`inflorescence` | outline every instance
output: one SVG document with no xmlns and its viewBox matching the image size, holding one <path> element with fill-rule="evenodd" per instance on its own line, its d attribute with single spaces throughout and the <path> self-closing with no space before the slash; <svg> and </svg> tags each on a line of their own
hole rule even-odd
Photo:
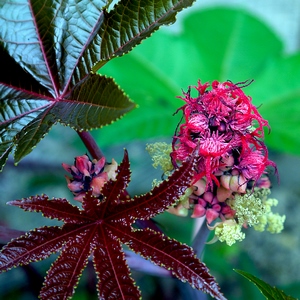
<svg viewBox="0 0 300 300">
<path fill-rule="evenodd" d="M 268 122 L 262 118 L 257 109 L 251 102 L 251 98 L 245 95 L 240 84 L 234 84 L 228 81 L 223 83 L 215 81 L 211 84 L 198 81 L 198 85 L 191 88 L 180 98 L 186 102 L 180 109 L 184 113 L 183 122 L 179 127 L 173 138 L 172 145 L 164 143 L 157 143 L 146 147 L 152 157 L 155 167 L 162 166 L 163 172 L 167 175 L 196 151 L 200 157 L 191 186 L 187 191 L 185 197 L 181 197 L 176 205 L 169 210 L 180 215 L 187 215 L 188 210 L 192 209 L 191 218 L 205 217 L 209 228 L 215 231 L 215 238 L 225 242 L 230 246 L 238 240 L 244 239 L 245 235 L 242 231 L 243 227 L 253 226 L 257 230 L 262 231 L 266 228 L 273 233 L 277 233 L 282 230 L 285 217 L 271 212 L 271 206 L 277 205 L 277 200 L 267 198 L 270 191 L 270 181 L 268 177 L 268 167 L 272 167 L 277 174 L 276 164 L 269 159 L 267 148 L 263 141 L 264 135 L 264 127 L 270 128 Z M 192 88 L 196 90 L 197 96 L 193 98 L 191 94 Z"/>
</svg>

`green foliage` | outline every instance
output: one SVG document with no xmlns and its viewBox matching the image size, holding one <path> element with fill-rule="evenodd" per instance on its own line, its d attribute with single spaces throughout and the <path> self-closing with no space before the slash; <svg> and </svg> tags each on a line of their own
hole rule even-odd
<svg viewBox="0 0 300 300">
<path fill-rule="evenodd" d="M 296 300 L 296 299 L 290 296 L 288 296 L 282 291 L 275 287 L 270 286 L 269 284 L 258 278 L 257 277 L 246 272 L 241 270 L 234 270 L 238 273 L 243 276 L 256 285 L 261 292 L 265 297 L 268 300 Z"/>
<path fill-rule="evenodd" d="M 105 136 L 119 136 L 115 141 L 128 141 L 134 138 L 165 137 L 173 135 L 175 127 L 180 118 L 171 116 L 182 102 L 174 97 L 181 94 L 181 89 L 186 90 L 189 84 L 196 84 L 199 78 L 202 82 L 216 80 L 222 81 L 230 79 L 234 82 L 240 82 L 250 79 L 255 79 L 254 83 L 245 88 L 245 93 L 251 96 L 255 105 L 260 107 L 259 110 L 263 117 L 268 120 L 272 129 L 272 134 L 266 136 L 266 141 L 269 147 L 284 152 L 299 154 L 300 140 L 297 135 L 300 130 L 300 124 L 297 120 L 300 112 L 299 92 L 300 88 L 299 74 L 300 66 L 300 55 L 296 55 L 287 57 L 283 52 L 283 46 L 276 34 L 258 19 L 240 10 L 220 8 L 214 8 L 189 14 L 183 21 L 182 29 L 179 33 L 162 31 L 155 33 L 151 39 L 147 40 L 138 48 L 125 57 L 119 58 L 103 68 L 101 72 L 113 76 L 129 95 L 139 104 L 140 108 L 132 113 L 130 118 L 121 120 L 119 126 L 113 125 L 108 128 L 104 128 L 101 133 L 101 142 L 106 144 L 111 143 Z M 134 85 L 131 78 L 135 78 Z"/>
<path fill-rule="evenodd" d="M 271 127 L 271 134 L 266 136 L 268 144 L 273 148 L 279 151 L 299 155 L 300 139 L 299 140 L 300 125 L 299 121 L 300 109 L 300 83 L 299 79 L 300 75 L 300 53 L 295 54 L 287 57 L 283 56 L 270 62 L 263 72 L 257 76 L 255 83 L 247 88 L 247 92 L 255 99 L 257 104 L 261 104 L 260 110 L 265 118 L 268 120 Z"/>
</svg>

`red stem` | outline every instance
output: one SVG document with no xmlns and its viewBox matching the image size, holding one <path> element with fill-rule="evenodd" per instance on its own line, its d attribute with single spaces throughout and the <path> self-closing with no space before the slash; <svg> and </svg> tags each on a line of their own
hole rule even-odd
<svg viewBox="0 0 300 300">
<path fill-rule="evenodd" d="M 86 131 L 77 131 L 77 133 L 86 147 L 93 159 L 100 160 L 104 155 L 100 148 L 98 146 L 94 139 L 90 133 Z"/>
</svg>

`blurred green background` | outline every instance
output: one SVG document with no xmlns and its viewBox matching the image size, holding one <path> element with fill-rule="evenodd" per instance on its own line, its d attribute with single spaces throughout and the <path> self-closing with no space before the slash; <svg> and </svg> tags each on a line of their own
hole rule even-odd
<svg viewBox="0 0 300 300">
<path fill-rule="evenodd" d="M 254 79 L 252 84 L 244 88 L 245 94 L 250 95 L 264 118 L 270 120 L 271 134 L 266 134 L 266 142 L 270 150 L 271 159 L 278 163 L 281 182 L 279 187 L 275 178 L 272 196 L 279 199 L 278 212 L 287 216 L 284 232 L 279 235 L 256 232 L 250 228 L 246 233 L 246 240 L 231 247 L 218 243 L 207 245 L 203 259 L 222 287 L 225 296 L 229 299 L 264 299 L 252 284 L 234 272 L 233 268 L 244 270 L 255 275 L 271 284 L 282 288 L 286 293 L 296 297 L 300 295 L 300 242 L 299 237 L 300 219 L 297 214 L 299 210 L 300 182 L 300 56 L 297 32 L 294 27 L 300 28 L 300 6 L 295 0 L 283 1 L 252 1 L 250 5 L 242 5 L 242 1 L 218 1 L 214 6 L 212 1 L 199 1 L 194 7 L 183 12 L 176 24 L 158 31 L 127 55 L 114 59 L 101 69 L 101 73 L 112 77 L 139 107 L 112 125 L 92 133 L 109 160 L 113 157 L 120 162 L 124 146 L 129 152 L 133 174 L 129 191 L 133 194 L 143 193 L 150 189 L 152 180 L 161 176 L 161 171 L 152 169 L 150 158 L 144 149 L 146 143 L 159 140 L 170 142 L 181 116 L 172 114 L 184 103 L 177 97 L 191 85 L 196 85 L 199 78 L 203 82 L 215 80 L 223 81 L 230 80 L 236 83 Z M 4 206 L 7 201 L 45 192 L 50 196 L 71 198 L 66 187 L 60 162 L 73 163 L 73 157 L 87 152 L 74 131 L 57 125 L 34 151 L 15 168 L 10 160 L 0 177 L 0 225 L 7 225 L 18 230 L 28 230 L 45 224 L 45 220 L 37 214 L 26 213 L 14 207 Z M 16 269 L 0 276 L 0 299 L 35 299 L 28 281 L 28 269 Z M 138 272 L 133 272 L 140 286 L 144 299 L 174 299 L 174 280 L 149 276 Z M 157 217 L 157 221 L 163 225 L 168 235 L 186 243 L 191 243 L 194 221 L 189 218 L 180 218 L 165 213 Z M 86 270 L 74 299 L 96 299 L 90 284 L 90 272 Z M 51 260 L 33 266 L 38 281 L 44 275 Z M 4 243 L 7 237 L 2 231 L 0 237 Z M 186 299 L 179 293 L 175 293 L 179 299 Z M 55 222 L 47 220 L 49 225 Z"/>
</svg>

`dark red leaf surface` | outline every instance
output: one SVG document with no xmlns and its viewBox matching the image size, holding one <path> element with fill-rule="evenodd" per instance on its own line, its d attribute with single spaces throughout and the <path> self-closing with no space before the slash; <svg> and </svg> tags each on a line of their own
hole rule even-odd
<svg viewBox="0 0 300 300">
<path fill-rule="evenodd" d="M 11 205 L 18 206 L 26 211 L 37 212 L 42 212 L 44 216 L 53 219 L 57 219 L 65 222 L 66 223 L 81 223 L 89 221 L 91 217 L 83 215 L 77 206 L 72 206 L 66 199 L 58 198 L 47 201 L 50 199 L 45 194 L 41 196 L 37 196 L 28 198 L 20 201 L 19 200 L 11 201 L 7 204 Z"/>
<path fill-rule="evenodd" d="M 130 276 L 130 270 L 126 263 L 124 254 L 119 240 L 112 236 L 109 231 L 103 232 L 103 228 L 99 233 L 99 240 L 103 242 L 102 248 L 97 242 L 97 247 L 95 248 L 93 260 L 95 269 L 98 279 L 98 283 L 97 287 L 101 299 L 138 299 L 140 292 L 135 285 L 133 280 Z"/>
<path fill-rule="evenodd" d="M 48 272 L 42 289 L 40 295 L 41 299 L 67 299 L 73 295 L 74 289 L 77 284 L 82 271 L 86 265 L 92 249 L 91 244 L 98 226 L 94 226 L 90 227 L 85 230 L 80 230 L 80 233 L 76 235 L 65 244 L 58 259 L 53 264 Z"/>
<path fill-rule="evenodd" d="M 0 258 L 0 271 L 8 270 L 15 266 L 27 264 L 31 262 L 36 261 L 47 258 L 47 257 L 56 252 L 61 248 L 65 241 L 65 239 L 69 237 L 69 232 L 67 232 L 63 229 L 58 227 L 41 227 L 29 232 L 24 235 L 20 237 L 15 239 L 2 248 Z"/>
<path fill-rule="evenodd" d="M 45 227 L 37 229 L 8 243 L 0 253 L 0 271 L 4 271 L 19 265 L 46 258 L 52 253 L 60 251 L 60 255 L 52 265 L 47 275 L 40 295 L 41 299 L 69 299 L 73 294 L 81 274 L 91 254 L 98 280 L 97 287 L 100 299 L 140 299 L 140 292 L 133 280 L 122 249 L 122 243 L 127 245 L 135 252 L 154 263 L 171 271 L 179 280 L 186 281 L 194 287 L 207 293 L 218 299 L 224 299 L 214 278 L 210 275 L 206 266 L 197 259 L 192 249 L 183 244 L 149 228 L 141 229 L 134 229 L 131 224 L 138 219 L 146 220 L 165 210 L 169 206 L 175 202 L 177 198 L 183 194 L 186 188 L 190 186 L 190 182 L 193 175 L 193 168 L 197 159 L 194 157 L 187 161 L 164 182 L 145 195 L 128 200 L 124 192 L 129 182 L 130 173 L 128 154 L 125 150 L 124 158 L 117 171 L 117 179 L 108 181 L 102 190 L 104 198 L 101 200 L 92 196 L 92 192 L 88 192 L 83 201 L 82 209 L 73 206 L 64 199 L 59 198 L 51 200 L 46 196 L 37 196 L 10 202 L 11 205 L 18 206 L 24 210 L 42 212 L 45 217 L 62 220 L 66 223 L 61 227 Z"/>
<path fill-rule="evenodd" d="M 168 270 L 171 270 L 172 274 L 184 282 L 186 281 L 190 283 L 192 287 L 196 288 L 217 297 L 219 296 L 218 287 L 213 277 L 208 272 L 207 267 L 203 264 L 199 264 L 199 260 L 196 258 L 195 254 L 191 248 L 173 239 L 168 238 L 162 234 L 149 229 L 137 230 L 129 234 L 124 234 L 121 241 L 128 245 L 134 252 L 138 253 L 145 258 L 149 258 L 153 262 L 158 265 L 162 266 Z"/>
</svg>

